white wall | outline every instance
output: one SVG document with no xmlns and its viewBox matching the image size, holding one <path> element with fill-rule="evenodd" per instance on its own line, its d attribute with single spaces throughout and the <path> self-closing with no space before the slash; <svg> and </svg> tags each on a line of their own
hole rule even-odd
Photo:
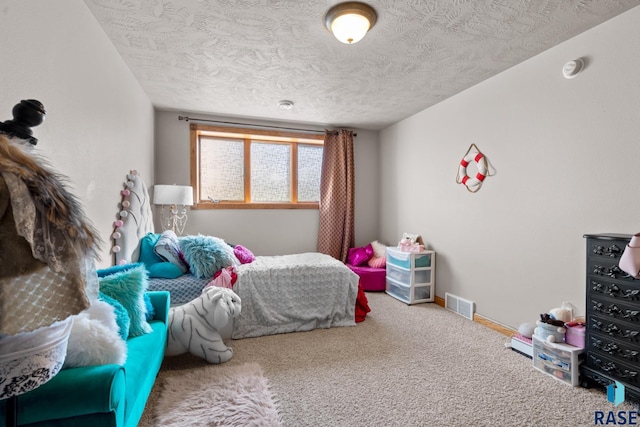
<svg viewBox="0 0 640 427">
<path fill-rule="evenodd" d="M 271 209 L 259 210 L 217 210 L 191 210 L 184 234 L 206 234 L 220 237 L 231 243 L 241 244 L 249 248 L 257 255 L 278 255 L 313 251 L 317 251 L 317 234 L 319 219 L 318 210 L 275 210 Z M 269 124 L 268 122 L 250 121 L 242 121 L 235 118 L 211 116 L 202 114 L 190 114 L 171 111 L 157 111 L 155 116 L 156 124 L 156 184 L 174 184 L 189 185 L 190 175 L 190 151 L 189 122 L 177 120 L 179 115 L 216 120 L 260 124 Z M 354 141 L 355 151 L 356 209 L 356 245 L 363 245 L 377 238 L 378 222 L 377 206 L 378 202 L 378 192 L 376 186 L 378 170 L 378 145 L 377 132 L 356 129 L 358 135 Z M 291 124 L 278 123 L 275 125 L 314 130 L 314 128 Z M 159 230 L 157 221 L 159 214 L 156 210 L 156 225 Z"/>
<path fill-rule="evenodd" d="M 640 175 L 640 80 L 637 73 L 640 68 L 640 7 L 631 10 L 540 55 L 431 108 L 381 131 L 380 136 L 382 172 L 381 238 L 395 242 L 404 231 L 420 233 L 437 253 L 436 294 L 441 297 L 450 292 L 476 302 L 478 314 L 516 329 L 520 323 L 535 321 L 540 314 L 569 300 L 584 314 L 585 284 L 585 233 L 611 232 L 632 233 L 640 231 L 640 197 L 638 186 Z M 471 143 L 475 143 L 488 157 L 497 174 L 487 178 L 480 191 L 473 194 L 454 181 L 458 164 Z M 587 68 L 573 80 L 563 79 L 561 72 L 563 64 L 578 57 L 586 58 Z"/>
<path fill-rule="evenodd" d="M 98 266 L 110 266 L 113 259 L 110 255 L 112 224 L 117 215 L 121 189 L 127 173 L 132 169 L 137 169 L 145 179 L 153 181 L 153 108 L 150 102 L 82 0 L 67 0 L 62 2 L 41 0 L 3 0 L 0 12 L 0 122 L 12 119 L 12 107 L 22 99 L 37 99 L 43 103 L 47 112 L 45 122 L 32 130 L 39 141 L 36 149 L 49 159 L 55 169 L 69 178 L 70 188 L 82 203 L 86 213 L 103 237 L 103 254 Z"/>
</svg>

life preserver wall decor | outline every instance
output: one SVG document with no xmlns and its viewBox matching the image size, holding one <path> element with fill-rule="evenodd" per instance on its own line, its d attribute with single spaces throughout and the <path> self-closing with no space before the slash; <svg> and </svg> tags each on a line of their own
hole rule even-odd
<svg viewBox="0 0 640 427">
<path fill-rule="evenodd" d="M 456 178 L 457 183 L 465 185 L 468 191 L 472 192 L 476 192 L 480 189 L 485 178 L 490 175 L 488 162 L 485 156 L 478 148 L 475 144 L 471 144 L 465 155 L 458 166 L 458 172 Z M 475 176 L 470 176 L 467 172 L 467 168 L 471 162 L 474 162 L 477 169 Z"/>
</svg>

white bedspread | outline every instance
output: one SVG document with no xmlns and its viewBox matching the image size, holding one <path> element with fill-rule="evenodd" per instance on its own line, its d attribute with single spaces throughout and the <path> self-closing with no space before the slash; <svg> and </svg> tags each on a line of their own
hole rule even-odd
<svg viewBox="0 0 640 427">
<path fill-rule="evenodd" d="M 338 326 L 354 326 L 355 304 L 358 288 L 358 276 L 339 261 L 327 255 L 318 253 L 304 253 L 300 254 L 277 256 L 258 256 L 254 262 L 237 267 L 238 279 L 233 289 L 242 299 L 241 313 L 235 320 L 232 338 L 236 339 Z"/>
</svg>

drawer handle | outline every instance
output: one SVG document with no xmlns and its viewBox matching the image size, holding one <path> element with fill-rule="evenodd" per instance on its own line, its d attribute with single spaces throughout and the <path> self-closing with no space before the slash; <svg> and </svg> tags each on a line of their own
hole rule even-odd
<svg viewBox="0 0 640 427">
<path fill-rule="evenodd" d="M 616 265 L 614 265 L 608 268 L 601 265 L 594 264 L 593 269 L 593 273 L 602 276 L 607 276 L 615 279 L 622 278 L 631 277 L 630 275 L 624 272 Z"/>
<path fill-rule="evenodd" d="M 609 362 L 605 362 L 598 358 L 592 355 L 589 355 L 594 365 L 599 368 L 603 371 L 610 374 L 614 375 L 618 378 L 634 378 L 639 374 L 635 371 L 633 371 L 626 369 L 620 369 L 615 363 Z"/>
<path fill-rule="evenodd" d="M 610 342 L 605 342 L 596 338 L 592 338 L 592 347 L 603 351 L 611 355 L 620 357 L 625 358 L 631 360 L 635 360 L 638 355 L 638 351 L 634 351 L 620 348 L 617 344 Z"/>
<path fill-rule="evenodd" d="M 610 316 L 616 317 L 620 317 L 627 320 L 636 320 L 640 312 L 640 311 L 636 310 L 626 310 L 620 309 L 617 305 L 613 304 L 606 306 L 602 303 L 593 300 L 593 310 Z"/>
<path fill-rule="evenodd" d="M 622 252 L 621 248 L 614 244 L 608 247 L 606 247 L 599 245 L 595 245 L 593 249 L 593 252 L 597 255 L 615 257 L 613 258 L 620 256 Z"/>
<path fill-rule="evenodd" d="M 596 320 L 592 320 L 592 329 L 596 330 L 601 331 L 611 336 L 615 336 L 629 340 L 633 340 L 637 337 L 640 332 L 633 330 L 622 330 L 616 325 L 612 323 L 605 325 L 601 322 Z"/>
<path fill-rule="evenodd" d="M 622 290 L 618 285 L 614 284 L 607 284 L 605 285 L 601 283 L 596 281 L 592 281 L 592 291 L 618 298 L 633 300 L 637 299 L 637 297 L 640 293 L 640 290 L 635 289 L 631 290 L 630 289 Z"/>
</svg>

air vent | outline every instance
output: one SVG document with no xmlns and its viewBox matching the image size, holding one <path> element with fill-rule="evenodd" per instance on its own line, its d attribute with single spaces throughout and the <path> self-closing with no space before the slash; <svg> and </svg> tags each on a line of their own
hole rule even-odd
<svg viewBox="0 0 640 427">
<path fill-rule="evenodd" d="M 466 300 L 455 295 L 449 293 L 445 293 L 445 307 L 450 310 L 468 319 L 473 320 L 474 310 L 474 304 L 472 301 Z"/>
</svg>

